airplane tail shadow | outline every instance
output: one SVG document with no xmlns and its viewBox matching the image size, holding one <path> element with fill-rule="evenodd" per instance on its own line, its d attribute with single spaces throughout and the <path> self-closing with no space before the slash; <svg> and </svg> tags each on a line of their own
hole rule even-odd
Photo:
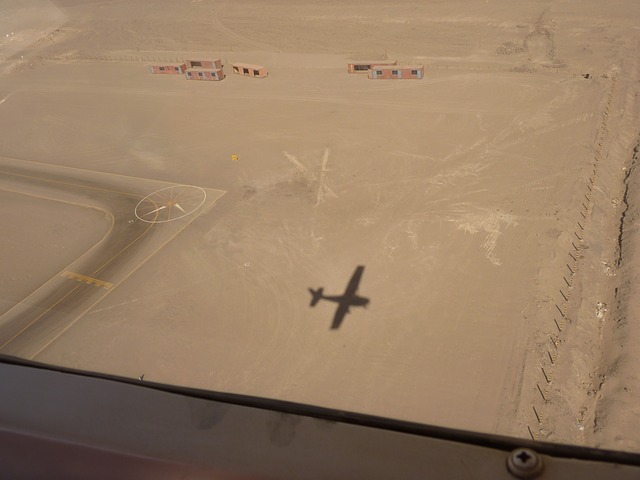
<svg viewBox="0 0 640 480">
<path fill-rule="evenodd" d="M 312 290 L 314 289 L 309 288 L 309 291 L 312 295 L 310 306 L 315 306 L 322 297 L 323 295 L 323 289 L 322 287 L 317 290 Z"/>
</svg>

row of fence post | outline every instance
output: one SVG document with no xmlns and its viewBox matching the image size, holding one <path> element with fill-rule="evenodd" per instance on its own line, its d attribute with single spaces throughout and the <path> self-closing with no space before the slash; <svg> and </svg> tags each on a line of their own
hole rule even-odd
<svg viewBox="0 0 640 480">
<path fill-rule="evenodd" d="M 592 162 L 592 168 L 585 186 L 585 190 L 579 208 L 579 217 L 574 224 L 573 237 L 567 257 L 569 259 L 565 265 L 566 271 L 562 276 L 564 287 L 559 290 L 562 300 L 554 305 L 558 314 L 553 316 L 553 322 L 549 336 L 551 344 L 542 355 L 539 378 L 536 382 L 536 389 L 542 401 L 543 407 L 532 405 L 533 417 L 538 428 L 527 425 L 528 432 L 533 440 L 537 440 L 541 431 L 542 433 L 545 418 L 542 412 L 545 406 L 550 400 L 553 381 L 553 373 L 556 367 L 561 344 L 564 340 L 566 324 L 571 323 L 570 317 L 567 313 L 575 278 L 579 268 L 583 250 L 585 234 L 593 207 L 593 191 L 598 175 L 600 161 L 608 130 L 608 122 L 617 78 L 614 73 L 609 86 L 607 99 L 602 117 L 597 144 Z"/>
</svg>

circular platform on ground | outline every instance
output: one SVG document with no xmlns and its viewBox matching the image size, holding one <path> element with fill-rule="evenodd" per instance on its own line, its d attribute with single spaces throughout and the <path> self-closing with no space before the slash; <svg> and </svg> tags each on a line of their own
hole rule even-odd
<svg viewBox="0 0 640 480">
<path fill-rule="evenodd" d="M 164 188 L 156 191 L 148 195 L 139 202 L 135 209 L 135 215 L 140 220 L 149 223 L 164 223 L 179 219 L 191 214 L 198 210 L 204 203 L 206 199 L 206 193 L 202 188 L 188 185 L 177 185 Z"/>
</svg>

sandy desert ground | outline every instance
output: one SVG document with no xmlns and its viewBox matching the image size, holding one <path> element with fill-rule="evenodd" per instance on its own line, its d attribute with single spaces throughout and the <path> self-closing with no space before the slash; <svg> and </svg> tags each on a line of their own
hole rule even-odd
<svg viewBox="0 0 640 480">
<path fill-rule="evenodd" d="M 413 1 L 364 0 L 351 2 L 270 0 L 216 1 L 6 1 L 0 21 L 0 209 L 4 223 L 0 244 L 0 351 L 44 362 L 159 382 L 274 398 L 451 427 L 638 452 L 640 365 L 637 235 L 640 65 L 640 3 L 633 1 Z M 146 197 L 170 185 L 192 185 L 208 193 L 208 203 L 177 222 L 144 224 L 133 208 Z M 64 275 L 75 261 L 97 253 L 112 225 L 119 225 L 118 235 L 142 239 L 107 270 L 74 272 L 90 278 L 104 272 L 109 291 Z M 221 82 L 188 82 L 181 76 L 150 75 L 149 64 L 185 58 L 222 58 L 228 77 Z M 366 267 L 357 293 L 371 300 L 367 308 L 353 308 L 338 330 L 329 329 L 336 305 L 324 300 L 311 309 L 308 288 L 324 287 L 326 294 L 341 294 L 358 264 Z M 376 81 L 347 73 L 347 61 L 365 59 L 425 65 L 423 80 Z M 61 304 L 50 300 L 70 285 L 91 290 L 47 327 L 42 312 L 55 313 Z M 267 65 L 268 79 L 234 77 L 227 64 L 237 61 Z M 15 330 L 15 310 L 29 312 L 22 329 Z M 130 205 L 95 192 L 107 190 L 127 196 Z"/>
</svg>

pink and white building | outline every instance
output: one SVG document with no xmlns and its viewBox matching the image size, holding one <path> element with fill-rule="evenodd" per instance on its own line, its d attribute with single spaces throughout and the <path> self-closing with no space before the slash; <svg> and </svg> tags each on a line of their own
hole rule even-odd
<svg viewBox="0 0 640 480">
<path fill-rule="evenodd" d="M 187 67 L 186 68 L 186 63 L 179 64 L 175 63 L 176 64 L 152 65 L 151 68 L 151 73 L 156 74 L 181 74 L 185 72 Z"/>
<path fill-rule="evenodd" d="M 221 59 L 217 59 L 213 60 L 186 60 L 186 70 L 193 69 L 222 69 L 223 67 Z"/>
<path fill-rule="evenodd" d="M 397 65 L 397 61 L 375 61 L 373 62 L 356 62 L 348 63 L 348 73 L 353 74 L 367 74 L 373 65 L 388 66 L 393 66 Z"/>
<path fill-rule="evenodd" d="M 220 81 L 224 79 L 225 75 L 223 69 L 211 69 L 197 68 L 195 69 L 190 69 L 185 72 L 185 78 L 189 80 L 199 80 Z"/>
<path fill-rule="evenodd" d="M 372 65 L 368 73 L 368 78 L 373 79 L 422 79 L 424 76 L 424 65 L 408 66 L 386 65 Z"/>
</svg>

